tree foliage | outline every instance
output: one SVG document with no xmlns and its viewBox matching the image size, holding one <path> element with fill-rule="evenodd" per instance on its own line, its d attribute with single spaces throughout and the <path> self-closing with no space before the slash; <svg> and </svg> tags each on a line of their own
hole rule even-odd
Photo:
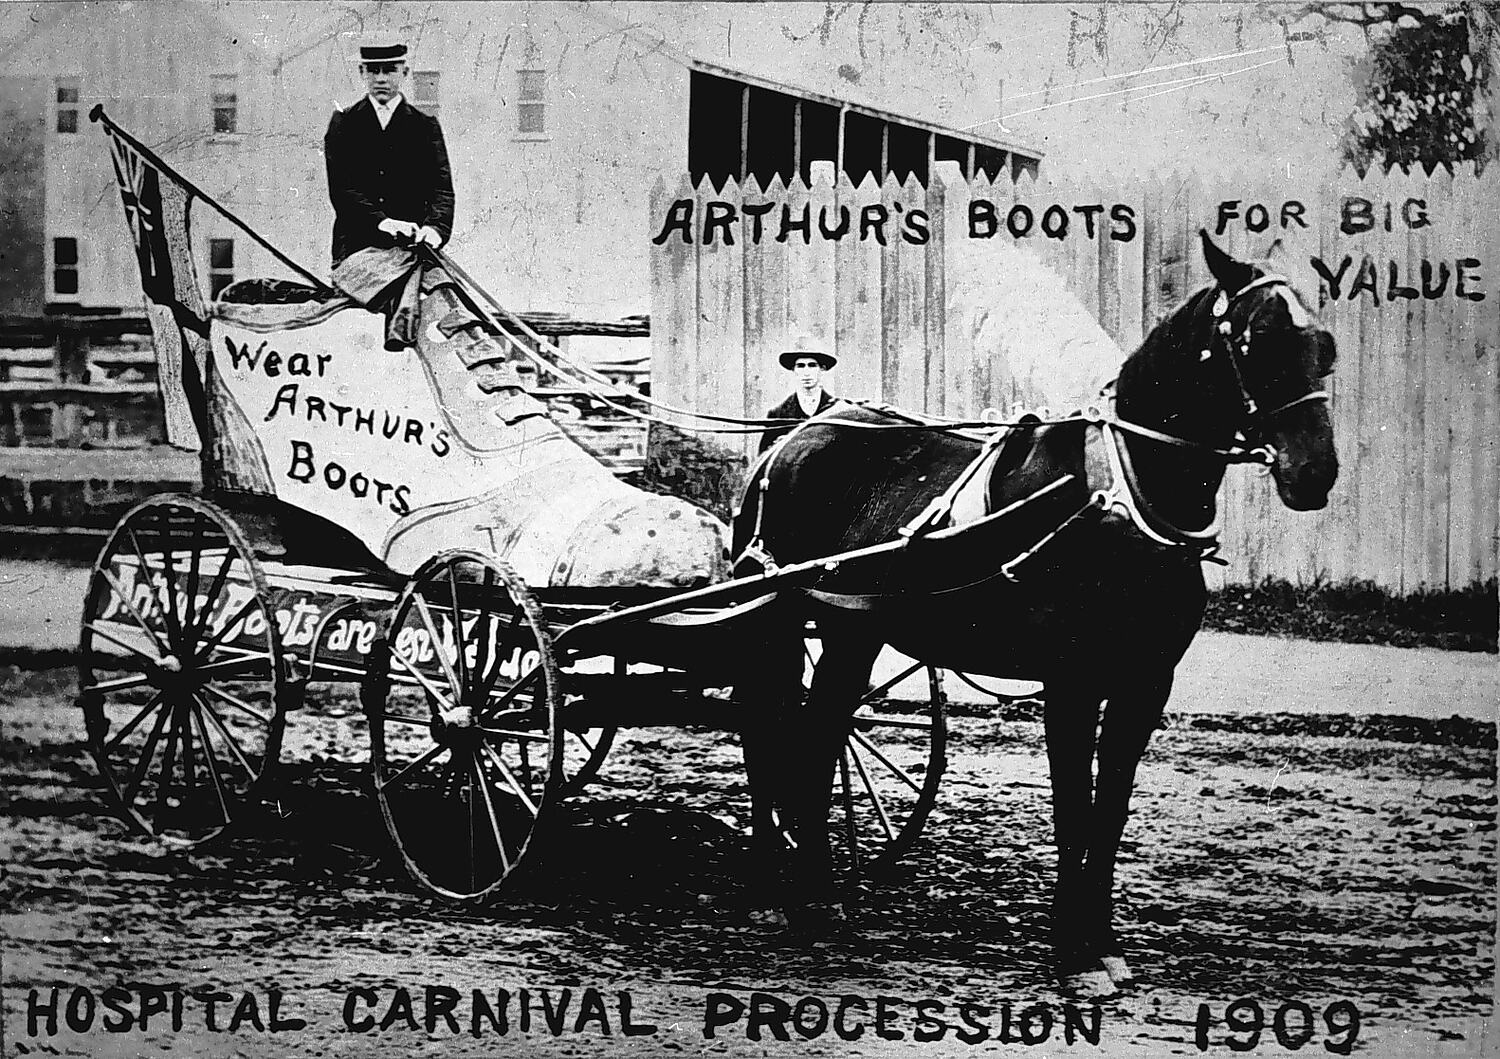
<svg viewBox="0 0 1500 1059">
<path fill-rule="evenodd" d="M 1416 8 L 1403 4 L 1330 5 L 1310 11 L 1332 21 L 1361 25 L 1371 43 L 1370 58 L 1355 69 L 1357 100 L 1343 143 L 1344 154 L 1356 168 L 1420 165 L 1428 171 L 1439 165 L 1493 159 L 1498 145 L 1491 123 L 1493 78 L 1493 18 L 1496 2 Z"/>
</svg>

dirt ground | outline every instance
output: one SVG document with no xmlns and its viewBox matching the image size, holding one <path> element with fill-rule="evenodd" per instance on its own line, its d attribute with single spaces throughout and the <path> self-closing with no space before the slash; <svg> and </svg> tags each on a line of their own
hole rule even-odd
<svg viewBox="0 0 1500 1059">
<path fill-rule="evenodd" d="M 0 671 L 0 837 L 4 1055 L 850 1055 L 943 1055 L 1017 1050 L 1196 1055 L 1200 1004 L 1210 1053 L 1250 1040 L 1250 1005 L 1234 1009 L 1245 1031 L 1232 1035 L 1225 1009 L 1243 997 L 1261 1005 L 1255 1054 L 1338 1054 L 1351 1036 L 1358 1055 L 1492 1054 L 1497 873 L 1494 721 L 1411 719 L 1332 712 L 1175 713 L 1144 762 L 1121 867 L 1119 918 L 1142 985 L 1099 1011 L 1096 1047 L 1090 1009 L 1068 1012 L 1044 961 L 1052 858 L 1045 754 L 1034 702 L 952 718 L 948 770 L 924 836 L 893 876 L 852 892 L 852 930 L 817 942 L 754 921 L 745 886 L 747 801 L 735 738 L 715 731 L 643 730 L 623 734 L 598 781 L 559 816 L 539 871 L 489 909 L 457 910 L 417 894 L 387 859 L 387 840 L 373 801 L 361 795 L 368 739 L 348 693 L 314 689 L 312 708 L 291 718 L 280 802 L 237 835 L 194 853 L 173 852 L 131 835 L 106 814 L 65 671 Z M 222 992 L 210 1030 L 205 994 Z M 172 1029 L 174 994 L 182 998 L 181 1029 Z M 504 1008 L 505 1032 L 481 1013 Z M 163 1011 L 139 1022 L 159 997 Z"/>
</svg>

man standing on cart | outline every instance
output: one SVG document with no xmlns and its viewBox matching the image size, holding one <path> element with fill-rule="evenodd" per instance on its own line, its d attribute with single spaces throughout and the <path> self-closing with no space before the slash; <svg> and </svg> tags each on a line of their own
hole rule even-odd
<svg viewBox="0 0 1500 1059">
<path fill-rule="evenodd" d="M 386 349 L 396 351 L 420 346 L 421 319 L 453 321 L 456 309 L 472 326 L 450 328 L 451 351 L 483 392 L 495 396 L 494 414 L 502 425 L 544 415 L 546 407 L 526 396 L 508 350 L 481 326 L 476 308 L 445 272 L 409 252 L 421 244 L 436 250 L 446 244 L 453 230 L 455 197 L 445 139 L 438 119 L 408 104 L 401 91 L 408 69 L 406 44 L 360 47 L 360 70 L 368 91 L 364 98 L 331 117 L 324 143 L 330 197 L 336 213 L 332 249 L 334 286 L 374 311 L 383 311 L 387 318 Z M 473 437 L 462 440 L 482 448 L 501 442 Z M 434 369 L 447 368 L 447 361 L 428 361 Z"/>
<path fill-rule="evenodd" d="M 366 97 L 331 117 L 324 143 L 330 197 L 336 213 L 332 253 L 335 267 L 353 252 L 368 247 L 392 247 L 405 240 L 440 248 L 450 237 L 454 216 L 454 194 L 446 145 L 438 119 L 407 104 L 401 90 L 408 68 L 405 44 L 360 47 L 360 69 L 368 91 Z"/>
</svg>

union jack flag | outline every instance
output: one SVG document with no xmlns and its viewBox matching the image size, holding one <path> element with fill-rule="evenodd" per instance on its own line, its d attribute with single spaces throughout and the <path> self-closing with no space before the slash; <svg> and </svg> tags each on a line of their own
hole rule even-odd
<svg viewBox="0 0 1500 1059">
<path fill-rule="evenodd" d="M 117 181 L 136 255 L 158 363 L 158 373 L 169 442 L 190 449 L 198 449 L 206 414 L 202 383 L 209 330 L 207 307 L 192 258 L 189 213 L 194 196 L 173 173 L 161 169 L 106 124 Z"/>
</svg>

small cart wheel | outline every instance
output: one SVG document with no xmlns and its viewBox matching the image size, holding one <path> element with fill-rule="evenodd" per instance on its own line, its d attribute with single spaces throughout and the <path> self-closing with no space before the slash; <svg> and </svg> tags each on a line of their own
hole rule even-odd
<svg viewBox="0 0 1500 1059">
<path fill-rule="evenodd" d="M 891 678 L 865 692 L 852 717 L 850 732 L 836 766 L 830 829 L 835 861 L 854 876 L 875 876 L 891 868 L 918 838 L 935 802 L 946 763 L 945 696 L 940 669 L 914 660 Z M 890 689 L 925 668 L 928 679 L 927 701 L 900 712 L 887 708 L 884 696 Z M 805 688 L 809 686 L 821 650 L 811 638 L 806 643 Z"/>
<path fill-rule="evenodd" d="M 81 622 L 78 702 L 83 712 L 89 745 L 123 818 L 145 833 L 184 845 L 205 841 L 226 829 L 274 767 L 282 740 L 289 689 L 275 612 L 261 568 L 237 525 L 215 505 L 192 496 L 156 496 L 134 507 L 120 520 L 94 564 Z"/>
<path fill-rule="evenodd" d="M 432 557 L 415 572 L 394 606 L 383 641 L 373 656 L 362 696 L 370 726 L 374 790 L 389 834 L 409 873 L 422 886 L 451 900 L 478 901 L 495 892 L 518 868 L 562 787 L 563 733 L 557 720 L 558 678 L 549 632 L 526 585 L 506 563 L 478 553 L 455 550 Z"/>
</svg>

